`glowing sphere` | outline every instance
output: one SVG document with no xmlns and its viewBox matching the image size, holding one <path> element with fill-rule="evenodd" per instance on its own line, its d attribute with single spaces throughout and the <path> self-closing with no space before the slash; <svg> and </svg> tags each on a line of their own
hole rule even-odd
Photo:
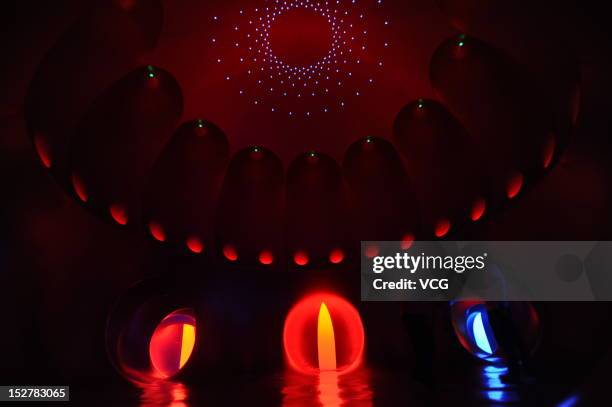
<svg viewBox="0 0 612 407">
<path fill-rule="evenodd" d="M 116 303 L 109 315 L 106 330 L 106 347 L 110 361 L 122 376 L 136 384 L 146 384 L 175 377 L 183 371 L 191 359 L 196 348 L 196 343 L 202 337 L 193 308 L 177 305 L 183 302 L 167 291 L 167 281 L 163 279 L 146 279 L 132 286 Z"/>
<path fill-rule="evenodd" d="M 302 373 L 315 374 L 326 371 L 344 373 L 352 370 L 361 364 L 365 342 L 364 330 L 359 313 L 350 303 L 341 297 L 328 293 L 318 293 L 308 296 L 297 302 L 286 317 L 283 334 L 283 341 L 286 359 L 290 367 Z"/>
<path fill-rule="evenodd" d="M 541 336 L 539 318 L 537 312 L 530 303 L 517 302 L 509 303 L 487 303 L 480 301 L 459 301 L 451 304 L 452 321 L 456 336 L 464 348 L 473 355 L 483 360 L 494 363 L 507 359 L 511 354 L 515 357 L 528 357 L 536 350 Z M 520 355 L 521 351 L 526 351 L 529 355 Z"/>
<path fill-rule="evenodd" d="M 152 366 L 158 375 L 164 378 L 171 377 L 175 375 L 183 368 L 190 358 L 194 347 L 196 338 L 195 319 L 187 310 L 178 310 L 167 315 L 159 324 L 152 335 L 149 346 L 149 353 Z"/>
</svg>

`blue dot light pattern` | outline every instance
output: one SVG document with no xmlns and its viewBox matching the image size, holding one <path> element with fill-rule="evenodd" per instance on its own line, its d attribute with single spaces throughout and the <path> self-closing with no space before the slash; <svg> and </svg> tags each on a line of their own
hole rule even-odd
<svg viewBox="0 0 612 407">
<path fill-rule="evenodd" d="M 357 104 L 375 86 L 377 79 L 383 72 L 386 51 L 391 44 L 384 34 L 392 22 L 385 15 L 382 0 L 336 0 L 330 1 L 302 0 L 260 0 L 258 5 L 250 8 L 241 8 L 230 16 L 214 15 L 211 22 L 219 27 L 210 40 L 216 62 L 222 66 L 221 72 L 230 92 L 235 92 L 242 98 L 247 98 L 250 104 L 265 111 L 292 117 L 310 118 L 332 112 L 341 112 L 350 104 Z M 279 19 L 291 12 L 300 10 L 315 13 L 327 21 L 331 39 L 327 51 L 319 58 L 306 64 L 293 64 L 275 52 L 275 45 L 271 33 Z M 375 39 L 369 36 L 369 32 L 376 32 Z"/>
</svg>

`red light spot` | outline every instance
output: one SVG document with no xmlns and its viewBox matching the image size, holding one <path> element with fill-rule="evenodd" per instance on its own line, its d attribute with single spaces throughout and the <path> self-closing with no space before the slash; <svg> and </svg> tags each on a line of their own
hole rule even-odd
<svg viewBox="0 0 612 407">
<path fill-rule="evenodd" d="M 294 254 L 294 263 L 300 266 L 304 266 L 307 265 L 309 261 L 309 257 L 306 253 L 302 251 L 299 251 Z"/>
<path fill-rule="evenodd" d="M 371 258 L 372 258 L 378 255 L 379 253 L 379 249 L 377 246 L 373 245 L 366 245 L 365 252 L 366 257 Z"/>
<path fill-rule="evenodd" d="M 128 218 L 126 210 L 122 205 L 118 204 L 113 204 L 110 208 L 110 213 L 112 217 L 118 224 L 122 225 L 126 225 L 128 221 Z"/>
<path fill-rule="evenodd" d="M 259 255 L 259 260 L 261 264 L 265 265 L 269 265 L 273 263 L 274 259 L 273 255 L 271 251 L 263 250 Z"/>
<path fill-rule="evenodd" d="M 293 306 L 286 318 L 283 331 L 283 342 L 286 359 L 290 367 L 301 373 L 316 375 L 320 373 L 321 356 L 331 356 L 326 354 L 320 355 L 320 351 L 326 351 L 330 354 L 334 354 L 336 372 L 345 373 L 355 369 L 361 364 L 365 342 L 365 336 L 362 322 L 359 314 L 353 305 L 340 296 L 330 293 L 315 293 L 304 298 Z M 324 309 L 324 316 L 327 321 L 322 321 L 321 314 Z"/>
<path fill-rule="evenodd" d="M 441 219 L 436 223 L 435 230 L 435 236 L 439 238 L 441 238 L 448 234 L 450 230 L 451 226 L 450 221 L 447 219 Z"/>
<path fill-rule="evenodd" d="M 86 202 L 87 202 L 88 198 L 86 190 L 84 184 L 79 176 L 75 174 L 74 173 L 71 177 L 73 188 L 75 192 L 81 201 Z"/>
<path fill-rule="evenodd" d="M 43 165 L 47 168 L 51 168 L 52 163 L 49 148 L 47 142 L 39 135 L 34 136 L 34 142 L 35 148 L 40 159 Z"/>
<path fill-rule="evenodd" d="M 474 202 L 470 216 L 471 220 L 473 221 L 477 221 L 482 218 L 486 210 L 486 201 L 483 199 L 479 199 Z"/>
<path fill-rule="evenodd" d="M 333 264 L 337 264 L 341 263 L 344 259 L 344 252 L 340 249 L 336 249 L 332 250 L 329 256 L 329 261 Z"/>
<path fill-rule="evenodd" d="M 231 245 L 225 245 L 223 249 L 223 253 L 226 259 L 232 262 L 236 261 L 238 259 L 238 255 L 236 249 Z"/>
<path fill-rule="evenodd" d="M 413 234 L 408 233 L 403 236 L 400 244 L 400 248 L 403 250 L 407 250 L 413 245 L 414 241 L 415 238 Z"/>
<path fill-rule="evenodd" d="M 165 238 L 165 233 L 163 228 L 158 222 L 152 221 L 149 224 L 149 230 L 153 238 L 158 241 L 163 242 L 165 241 L 166 237 Z"/>
<path fill-rule="evenodd" d="M 508 182 L 506 190 L 507 196 L 510 199 L 516 197 L 519 193 L 522 187 L 524 178 L 520 172 L 515 172 L 512 176 Z"/>
<path fill-rule="evenodd" d="M 551 165 L 553 159 L 556 146 L 556 142 L 554 136 L 551 135 L 548 140 L 546 144 L 544 149 L 543 164 L 543 168 L 546 169 Z"/>
<path fill-rule="evenodd" d="M 187 238 L 186 243 L 187 246 L 190 251 L 196 254 L 200 254 L 203 250 L 204 248 L 203 244 L 199 238 L 194 236 L 191 236 Z"/>
</svg>

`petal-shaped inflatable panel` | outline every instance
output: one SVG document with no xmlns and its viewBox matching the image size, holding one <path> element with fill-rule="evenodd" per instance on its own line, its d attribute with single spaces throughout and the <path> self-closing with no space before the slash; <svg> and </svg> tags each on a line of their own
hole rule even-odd
<svg viewBox="0 0 612 407">
<path fill-rule="evenodd" d="M 284 180 L 282 164 L 277 156 L 267 149 L 260 147 L 253 147 L 236 152 L 229 165 L 222 189 L 217 216 L 217 236 L 219 248 L 226 260 L 230 262 L 239 262 L 246 265 L 255 264 L 260 260 L 267 266 L 279 264 L 281 251 L 284 220 L 283 212 L 284 206 Z"/>
<path fill-rule="evenodd" d="M 90 206 L 113 218 L 119 224 L 132 224 L 140 219 L 142 193 L 145 189 L 146 178 L 159 154 L 170 137 L 182 111 L 182 99 L 180 87 L 174 78 L 167 72 L 150 66 L 132 72 L 119 81 L 94 103 L 81 121 L 71 142 L 71 174 L 75 191 L 80 199 L 84 201 Z"/>
<path fill-rule="evenodd" d="M 144 204 L 146 225 L 153 238 L 162 242 L 171 242 L 197 254 L 201 252 L 212 243 L 214 232 L 214 219 L 221 184 L 229 158 L 229 144 L 225 135 L 215 124 L 201 119 L 181 124 L 158 158 L 148 182 L 148 186 Z"/>
<path fill-rule="evenodd" d="M 332 157 L 318 152 L 308 152 L 297 157 L 288 168 L 287 181 L 287 216 L 288 250 L 294 261 L 303 262 L 306 258 L 316 264 L 318 260 L 329 261 L 335 264 L 343 261 L 346 248 L 346 228 L 348 224 L 345 208 L 346 202 L 345 190 L 340 167 Z"/>
<path fill-rule="evenodd" d="M 44 58 L 38 67 L 30 84 L 26 98 L 25 111 L 27 126 L 42 164 L 49 169 L 65 187 L 69 187 L 70 177 L 68 168 L 69 140 L 79 120 L 93 101 L 126 72 L 138 66 L 137 59 L 156 44 L 163 24 L 163 13 L 160 0 L 138 0 L 128 2 L 101 2 L 66 32 Z"/>
<path fill-rule="evenodd" d="M 547 104 L 535 81 L 509 58 L 501 52 L 478 40 L 462 35 L 445 41 L 436 51 L 430 64 L 430 73 L 433 86 L 449 109 L 467 129 L 487 161 L 497 199 L 514 198 L 520 193 L 526 179 L 532 179 L 542 173 L 556 154 L 551 152 L 550 146 L 558 136 L 555 130 L 552 106 Z"/>
<path fill-rule="evenodd" d="M 437 224 L 446 220 L 453 225 L 481 219 L 486 210 L 487 192 L 485 188 L 486 168 L 474 143 L 459 122 L 437 101 L 420 99 L 406 105 L 397 115 L 394 124 L 394 139 L 399 150 L 404 157 L 408 174 L 416 195 L 418 196 L 424 224 L 428 225 L 428 230 L 434 230 Z"/>
<path fill-rule="evenodd" d="M 403 236 L 414 235 L 420 229 L 417 221 L 419 217 L 417 201 L 408 180 L 406 172 L 400 157 L 391 143 L 381 138 L 369 137 L 354 142 L 348 149 L 343 162 L 343 171 L 349 186 L 355 219 L 353 221 L 357 240 L 400 240 Z"/>
</svg>

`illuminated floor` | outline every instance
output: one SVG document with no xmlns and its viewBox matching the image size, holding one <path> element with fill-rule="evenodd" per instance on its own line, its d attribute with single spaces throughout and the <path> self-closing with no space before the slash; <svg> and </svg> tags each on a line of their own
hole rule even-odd
<svg viewBox="0 0 612 407">
<path fill-rule="evenodd" d="M 83 403 L 93 406 L 107 405 L 153 407 L 170 406 L 174 407 L 239 405 L 282 406 L 286 407 L 305 406 L 322 406 L 326 407 L 343 406 L 493 406 L 503 405 L 577 407 L 582 405 L 580 395 L 565 392 L 566 386 L 558 382 L 541 384 L 507 385 L 504 370 L 481 367 L 464 375 L 455 376 L 453 382 L 449 379 L 439 380 L 438 385 L 427 386 L 414 380 L 405 373 L 363 369 L 339 378 L 333 373 L 320 378 L 286 374 L 280 374 L 262 377 L 244 377 L 237 379 L 204 383 L 200 386 L 166 382 L 140 389 L 121 383 L 111 386 L 104 386 L 104 389 L 73 391 L 72 398 L 79 406 Z"/>
</svg>

